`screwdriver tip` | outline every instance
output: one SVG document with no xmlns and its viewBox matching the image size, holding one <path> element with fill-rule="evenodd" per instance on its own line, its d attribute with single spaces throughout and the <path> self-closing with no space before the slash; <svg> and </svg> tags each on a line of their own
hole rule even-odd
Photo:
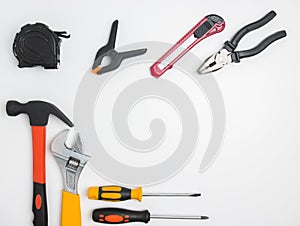
<svg viewBox="0 0 300 226">
<path fill-rule="evenodd" d="M 191 194 L 190 197 L 200 197 L 202 195 L 199 193 L 193 193 L 195 194 Z"/>
<path fill-rule="evenodd" d="M 206 220 L 210 219 L 209 218 L 208 216 L 201 216 L 201 219 Z"/>
</svg>

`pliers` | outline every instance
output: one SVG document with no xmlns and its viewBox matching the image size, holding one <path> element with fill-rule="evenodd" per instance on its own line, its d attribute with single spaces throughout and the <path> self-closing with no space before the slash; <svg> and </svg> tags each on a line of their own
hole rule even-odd
<svg viewBox="0 0 300 226">
<path fill-rule="evenodd" d="M 134 57 L 146 53 L 147 49 L 141 49 L 123 52 L 120 53 L 115 50 L 115 44 L 118 26 L 118 20 L 115 20 L 112 25 L 108 43 L 104 46 L 99 49 L 96 55 L 92 68 L 92 72 L 99 75 L 117 69 L 120 65 L 121 63 L 124 59 Z M 104 57 L 109 57 L 110 59 L 110 64 L 103 67 L 100 66 L 101 63 Z"/>
<path fill-rule="evenodd" d="M 238 31 L 232 39 L 231 41 L 226 41 L 223 48 L 217 53 L 208 58 L 202 65 L 198 70 L 198 74 L 205 74 L 216 71 L 224 67 L 224 66 L 233 62 L 235 63 L 239 63 L 240 59 L 250 57 L 255 55 L 259 53 L 269 46 L 272 43 L 284 37 L 287 35 L 285 30 L 279 31 L 271 35 L 266 38 L 254 48 L 247 50 L 239 51 L 235 51 L 240 41 L 246 34 L 263 26 L 273 19 L 276 15 L 275 11 L 271 11 L 261 19 L 245 26 Z"/>
</svg>

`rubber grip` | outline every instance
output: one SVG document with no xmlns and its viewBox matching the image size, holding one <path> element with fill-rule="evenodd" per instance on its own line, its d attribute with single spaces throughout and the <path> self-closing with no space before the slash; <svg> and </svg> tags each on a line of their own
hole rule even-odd
<svg viewBox="0 0 300 226">
<path fill-rule="evenodd" d="M 271 44 L 276 41 L 287 36 L 286 31 L 282 30 L 284 31 L 279 31 L 271 35 L 266 38 L 259 44 L 255 47 L 251 49 L 243 51 L 239 51 L 235 52 L 236 58 L 236 60 L 233 56 L 233 61 L 235 62 L 239 62 L 239 59 L 250 57 L 255 55 L 261 52 L 265 49 Z"/>
<path fill-rule="evenodd" d="M 33 185 L 33 200 L 32 211 L 34 215 L 33 224 L 36 226 L 47 226 L 48 224 L 47 201 L 46 203 L 46 186 L 45 184 L 41 184 L 34 182 Z"/>
<path fill-rule="evenodd" d="M 118 224 L 134 222 L 139 222 L 148 223 L 150 220 L 150 214 L 148 210 L 138 211 L 119 208 L 102 208 L 98 209 L 94 209 L 92 217 L 94 222 L 109 224 Z"/>
<path fill-rule="evenodd" d="M 231 50 L 234 50 L 237 46 L 240 41 L 246 34 L 263 26 L 273 19 L 276 15 L 275 11 L 270 11 L 269 13 L 262 18 L 252 23 L 245 26 L 238 31 L 235 35 L 230 42 L 232 46 L 230 47 L 234 48 Z"/>
<path fill-rule="evenodd" d="M 94 199 L 98 200 L 115 202 L 128 200 L 133 199 L 140 201 L 142 201 L 142 189 L 141 187 L 134 189 L 130 189 L 125 187 L 117 186 L 104 186 L 100 187 L 90 187 L 88 190 L 88 195 L 89 199 Z"/>
<path fill-rule="evenodd" d="M 78 194 L 74 194 L 67 192 L 63 190 L 62 193 L 62 199 L 61 218 L 61 226 L 81 226 L 81 216 L 80 201 L 80 197 Z"/>
</svg>

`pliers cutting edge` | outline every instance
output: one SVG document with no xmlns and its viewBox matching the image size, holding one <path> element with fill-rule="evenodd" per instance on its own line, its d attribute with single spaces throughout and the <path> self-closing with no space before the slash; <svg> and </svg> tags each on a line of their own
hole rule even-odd
<svg viewBox="0 0 300 226">
<path fill-rule="evenodd" d="M 117 69 L 120 65 L 121 63 L 124 59 L 134 57 L 146 53 L 147 49 L 141 49 L 123 52 L 120 53 L 115 50 L 115 44 L 118 26 L 118 20 L 115 20 L 112 25 L 108 43 L 104 46 L 99 49 L 96 55 L 92 68 L 92 72 L 99 75 Z M 109 57 L 111 61 L 109 65 L 102 67 L 100 65 L 104 57 Z"/>
<path fill-rule="evenodd" d="M 239 63 L 240 59 L 250 57 L 255 55 L 259 53 L 269 46 L 272 43 L 286 36 L 286 31 L 282 30 L 275 33 L 271 35 L 266 38 L 260 43 L 255 47 L 251 49 L 242 51 L 235 51 L 240 41 L 246 34 L 263 26 L 273 19 L 276 15 L 275 11 L 271 11 L 261 19 L 257 21 L 245 26 L 238 31 L 232 39 L 233 40 L 225 42 L 224 47 L 217 53 L 208 58 L 202 65 L 198 70 L 198 74 L 205 74 L 216 71 L 224 67 L 224 66 L 233 62 L 235 63 Z"/>
</svg>

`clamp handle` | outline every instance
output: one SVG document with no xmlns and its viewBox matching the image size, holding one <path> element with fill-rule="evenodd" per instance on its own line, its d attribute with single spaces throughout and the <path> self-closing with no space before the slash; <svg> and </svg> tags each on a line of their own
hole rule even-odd
<svg viewBox="0 0 300 226">
<path fill-rule="evenodd" d="M 97 51 L 92 69 L 94 69 L 98 67 L 98 66 L 101 62 L 104 54 L 115 48 L 116 36 L 117 36 L 118 24 L 118 20 L 115 20 L 112 24 L 111 30 L 110 34 L 109 39 L 106 45 L 102 47 Z"/>
</svg>

